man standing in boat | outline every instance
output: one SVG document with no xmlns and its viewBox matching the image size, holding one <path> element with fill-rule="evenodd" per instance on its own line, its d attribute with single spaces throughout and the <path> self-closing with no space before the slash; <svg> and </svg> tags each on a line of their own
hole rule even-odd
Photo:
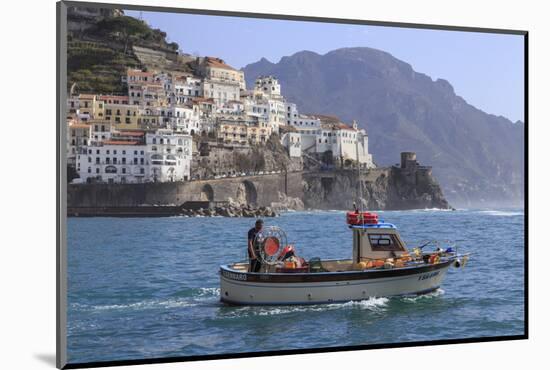
<svg viewBox="0 0 550 370">
<path fill-rule="evenodd" d="M 255 239 L 257 234 L 262 230 L 263 224 L 263 220 L 259 219 L 255 222 L 255 227 L 251 228 L 248 232 L 248 252 L 250 264 L 249 269 L 250 272 L 259 272 L 261 267 L 261 263 L 258 258 L 259 251 L 258 247 L 255 243 Z"/>
</svg>

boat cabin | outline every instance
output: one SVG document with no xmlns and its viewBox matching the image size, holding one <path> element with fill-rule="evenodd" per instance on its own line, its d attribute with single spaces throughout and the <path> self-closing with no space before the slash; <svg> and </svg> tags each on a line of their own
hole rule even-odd
<svg viewBox="0 0 550 370">
<path fill-rule="evenodd" d="M 357 263 L 372 260 L 381 260 L 391 258 L 399 258 L 408 253 L 405 245 L 394 225 L 380 223 L 372 225 L 354 225 L 350 226 L 353 232 L 353 240 L 352 257 L 353 263 Z"/>
</svg>

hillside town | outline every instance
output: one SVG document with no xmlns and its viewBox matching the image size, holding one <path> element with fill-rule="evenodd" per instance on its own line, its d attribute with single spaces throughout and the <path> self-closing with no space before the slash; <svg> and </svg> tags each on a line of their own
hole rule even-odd
<svg viewBox="0 0 550 370">
<path fill-rule="evenodd" d="M 195 57 L 194 73 L 173 71 L 128 69 L 122 81 L 127 87 L 127 95 L 78 94 L 74 86 L 69 93 L 67 104 L 67 151 L 68 165 L 74 172 L 72 183 L 132 183 L 188 181 L 211 176 L 217 177 L 251 175 L 236 170 L 212 171 L 207 175 L 195 171 L 198 157 L 205 154 L 200 150 L 207 144 L 230 150 L 241 148 L 261 148 L 274 139 L 285 148 L 287 157 L 301 162 L 306 157 L 328 167 L 352 167 L 373 168 L 374 164 L 368 149 L 368 136 L 365 130 L 359 128 L 357 122 L 345 123 L 332 116 L 301 113 L 298 106 L 285 98 L 279 82 L 275 76 L 259 76 L 252 87 L 246 86 L 244 72 L 235 69 L 217 57 Z"/>
</svg>

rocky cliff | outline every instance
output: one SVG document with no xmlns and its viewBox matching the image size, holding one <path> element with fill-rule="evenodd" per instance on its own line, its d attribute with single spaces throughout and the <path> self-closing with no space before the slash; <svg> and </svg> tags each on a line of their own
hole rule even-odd
<svg viewBox="0 0 550 370">
<path fill-rule="evenodd" d="M 373 210 L 395 210 L 432 208 L 445 209 L 451 208 L 444 196 L 441 188 L 428 169 L 420 169 L 409 171 L 396 167 L 366 170 L 360 173 L 352 170 L 345 170 L 323 173 L 311 173 L 304 176 L 304 204 L 306 208 L 319 209 L 353 209 L 354 201 L 359 207 L 362 201 L 363 208 Z"/>
<path fill-rule="evenodd" d="M 213 140 L 200 139 L 197 144 L 197 151 L 198 155 L 194 156 L 191 168 L 191 177 L 196 179 L 217 176 L 227 176 L 245 173 L 250 174 L 264 172 L 262 173 L 281 172 L 287 171 L 290 172 L 302 171 L 303 167 L 302 158 L 293 158 L 289 157 L 287 150 L 281 145 L 279 137 L 275 135 L 267 141 L 266 145 L 232 146 L 219 143 Z"/>
</svg>

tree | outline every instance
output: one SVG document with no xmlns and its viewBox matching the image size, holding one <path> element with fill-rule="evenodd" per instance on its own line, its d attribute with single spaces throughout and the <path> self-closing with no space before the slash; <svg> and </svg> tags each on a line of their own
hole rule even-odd
<svg viewBox="0 0 550 370">
<path fill-rule="evenodd" d="M 169 46 L 172 50 L 177 51 L 179 50 L 179 46 L 178 43 L 174 42 L 170 42 L 172 43 L 168 44 L 168 48 Z"/>
<path fill-rule="evenodd" d="M 121 16 L 123 17 L 106 18 L 98 23 L 98 28 L 104 32 L 116 38 L 120 38 L 124 43 L 124 53 L 126 53 L 130 41 L 138 39 L 140 37 L 146 37 L 151 31 L 147 24 L 144 22 L 135 18 L 127 16 Z"/>
</svg>

